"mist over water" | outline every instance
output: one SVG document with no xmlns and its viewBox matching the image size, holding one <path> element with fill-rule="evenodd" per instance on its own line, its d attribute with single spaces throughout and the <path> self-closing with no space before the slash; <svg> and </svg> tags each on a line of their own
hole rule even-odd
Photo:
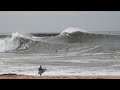
<svg viewBox="0 0 120 90">
<path fill-rule="evenodd" d="M 0 73 L 18 73 L 25 74 L 38 75 L 38 71 L 37 71 L 40 65 L 41 65 L 48 70 L 42 74 L 45 75 L 119 75 L 120 63 L 120 35 L 112 33 L 87 32 L 87 31 L 77 28 L 73 28 L 71 27 L 64 30 L 60 33 L 55 33 L 49 34 L 51 33 L 44 34 L 40 33 L 35 34 L 31 34 L 13 33 L 10 35 L 2 36 L 1 34 L 0 41 Z"/>
</svg>

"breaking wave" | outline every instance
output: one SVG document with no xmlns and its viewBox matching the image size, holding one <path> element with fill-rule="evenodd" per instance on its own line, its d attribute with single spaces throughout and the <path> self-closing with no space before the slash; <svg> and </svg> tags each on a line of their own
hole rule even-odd
<svg viewBox="0 0 120 90">
<path fill-rule="evenodd" d="M 22 34 L 15 32 L 17 33 L 12 33 L 11 37 L 1 38 L 0 41 L 0 52 L 7 52 L 16 50 L 20 48 L 24 45 L 25 47 L 25 43 L 26 44 L 30 41 L 28 37 L 29 36 L 26 36 Z"/>
<path fill-rule="evenodd" d="M 68 35 L 73 33 L 82 32 L 86 33 L 88 32 L 82 29 L 70 27 L 71 28 L 68 28 L 61 32 L 60 35 Z"/>
<path fill-rule="evenodd" d="M 98 46 L 102 46 L 103 47 L 102 49 L 101 50 L 104 48 L 103 44 L 108 47 L 111 46 L 108 44 L 112 44 L 113 42 L 117 43 L 116 47 L 119 48 L 120 36 L 118 35 L 110 35 L 100 34 L 90 33 L 84 30 L 78 28 L 74 28 L 70 27 L 61 32 L 59 35 L 55 34 L 44 34 L 40 35 L 42 37 L 39 37 L 39 35 L 38 33 L 37 36 L 30 34 L 25 34 L 17 33 L 12 33 L 10 37 L 8 37 L 0 38 L 0 52 L 7 52 L 24 53 L 55 53 L 59 53 L 73 51 L 78 51 L 80 52 L 81 50 L 86 51 L 92 50 L 89 48 L 93 48 L 97 46 L 100 47 Z M 99 48 L 94 48 L 98 51 Z M 96 46 L 94 46 L 95 44 Z M 85 48 L 86 47 L 88 48 Z"/>
<path fill-rule="evenodd" d="M 87 43 L 92 42 L 97 42 L 103 40 L 101 41 L 105 40 L 104 41 L 106 40 L 119 39 L 120 37 L 119 35 L 114 35 L 100 34 L 90 33 L 84 30 L 77 28 L 69 28 L 67 29 L 66 29 L 59 34 L 57 38 L 57 40 L 62 41 L 69 43 L 76 43 L 81 42 L 82 43 L 89 42 Z"/>
</svg>

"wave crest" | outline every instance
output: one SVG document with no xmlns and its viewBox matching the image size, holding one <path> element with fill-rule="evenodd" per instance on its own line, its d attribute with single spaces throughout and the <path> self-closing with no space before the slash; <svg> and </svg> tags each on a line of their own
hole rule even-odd
<svg viewBox="0 0 120 90">
<path fill-rule="evenodd" d="M 22 52 L 29 53 L 35 53 L 39 52 L 40 53 L 44 52 L 46 53 L 50 51 L 51 52 L 56 52 L 54 53 L 58 52 L 58 50 L 62 52 L 62 51 L 66 51 L 66 52 L 68 51 L 67 48 L 69 46 L 72 48 L 73 47 L 77 47 L 73 44 L 78 44 L 77 48 L 78 47 L 80 46 L 78 45 L 87 44 L 98 44 L 99 47 L 101 44 L 108 43 L 108 45 L 112 43 L 113 43 L 113 41 L 118 43 L 120 39 L 120 36 L 112 35 L 97 34 L 89 33 L 87 31 L 77 28 L 70 28 L 72 27 L 68 28 L 61 32 L 59 35 L 55 36 L 50 36 L 51 34 L 47 37 L 46 37 L 47 35 L 46 34 L 41 37 L 34 37 L 34 35 L 28 34 L 24 34 L 16 32 L 17 33 L 12 33 L 10 37 L 0 38 L 0 52 L 14 52 L 14 51 L 19 53 L 20 52 L 24 53 Z M 70 46 L 71 45 L 73 45 L 74 46 Z"/>
<path fill-rule="evenodd" d="M 76 28 L 70 27 L 66 29 L 59 34 L 62 35 L 67 35 L 68 36 L 70 34 L 79 32 L 88 33 L 88 32 L 82 29 L 78 28 Z"/>
<path fill-rule="evenodd" d="M 16 33 L 12 33 L 11 37 L 8 37 L 0 39 L 0 52 L 6 52 L 13 51 L 20 48 L 22 46 L 26 44 L 28 43 L 26 42 L 31 41 L 29 39 L 30 37 L 26 35 L 18 33 L 17 31 Z"/>
</svg>

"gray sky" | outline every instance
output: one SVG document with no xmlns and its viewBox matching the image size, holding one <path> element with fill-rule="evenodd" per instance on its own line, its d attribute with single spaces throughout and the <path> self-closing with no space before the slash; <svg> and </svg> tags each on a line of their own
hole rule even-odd
<svg viewBox="0 0 120 90">
<path fill-rule="evenodd" d="M 0 33 L 11 32 L 21 32 L 25 33 L 34 32 L 61 32 L 65 29 L 69 27 L 73 27 L 82 29 L 88 31 L 120 31 L 120 11 L 0 11 Z"/>
</svg>

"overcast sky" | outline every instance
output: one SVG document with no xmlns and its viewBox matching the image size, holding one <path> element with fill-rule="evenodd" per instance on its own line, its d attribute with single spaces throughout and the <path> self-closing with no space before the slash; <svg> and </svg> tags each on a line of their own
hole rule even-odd
<svg viewBox="0 0 120 90">
<path fill-rule="evenodd" d="M 11 32 L 22 32 L 26 33 L 33 32 L 61 32 L 65 29 L 69 27 L 75 27 L 88 31 L 120 31 L 120 11 L 0 11 L 0 33 Z"/>
</svg>

